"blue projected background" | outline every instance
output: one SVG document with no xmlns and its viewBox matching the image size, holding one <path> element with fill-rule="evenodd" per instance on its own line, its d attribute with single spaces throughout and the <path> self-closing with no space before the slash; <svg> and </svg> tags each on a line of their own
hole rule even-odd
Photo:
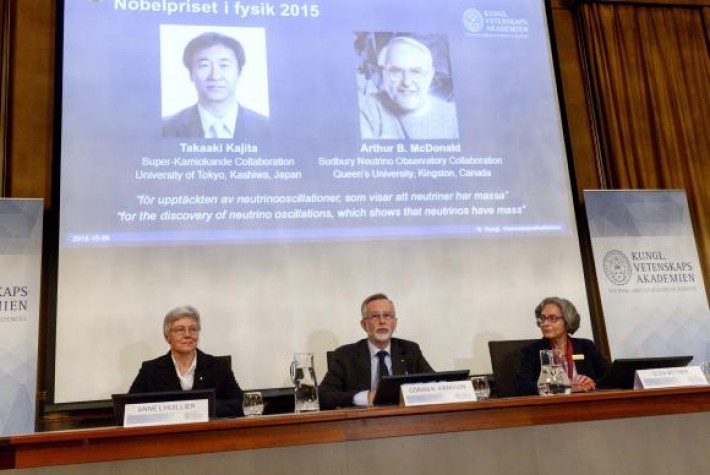
<svg viewBox="0 0 710 475">
<path fill-rule="evenodd" d="M 490 371 L 487 340 L 538 336 L 531 310 L 545 296 L 555 294 L 572 298 L 587 319 L 586 296 L 543 0 L 331 0 L 292 2 L 249 2 L 230 0 L 64 0 L 62 16 L 61 86 L 61 167 L 54 402 L 105 399 L 128 388 L 142 362 L 168 351 L 161 333 L 162 316 L 173 306 L 190 303 L 203 312 L 202 350 L 215 354 L 231 354 L 235 373 L 243 388 L 289 387 L 288 367 L 294 352 L 313 351 L 319 380 L 325 373 L 325 352 L 365 336 L 359 325 L 359 304 L 369 293 L 387 292 L 397 304 L 398 336 L 417 341 L 436 370 Z M 426 45 L 433 59 L 432 102 L 455 111 L 453 138 L 362 138 L 361 108 L 383 87 L 384 76 L 376 61 L 382 48 L 393 36 L 409 36 Z M 246 59 L 236 92 L 241 105 L 265 117 L 265 128 L 237 139 L 163 136 L 163 120 L 197 103 L 195 87 L 181 58 L 189 40 L 208 31 L 232 36 L 242 44 Z M 580 334 L 591 334 L 590 324 L 584 322 Z"/>
<path fill-rule="evenodd" d="M 62 240 L 64 245 L 134 244 L 172 242 L 313 239 L 525 233 L 543 234 L 571 232 L 567 204 L 553 193 L 541 193 L 535 184 L 544 181 L 549 189 L 562 189 L 567 179 L 554 85 L 551 76 L 543 12 L 536 2 L 495 2 L 495 11 L 478 6 L 485 25 L 466 22 L 470 2 L 450 2 L 436 6 L 431 2 L 330 2 L 299 4 L 269 4 L 272 8 L 255 8 L 246 17 L 242 2 L 204 2 L 203 13 L 169 12 L 181 2 L 69 2 L 65 20 L 83 27 L 65 30 L 62 154 Z M 358 98 L 379 87 L 375 55 L 392 35 L 410 35 L 431 46 L 438 73 L 431 91 L 455 103 L 459 127 L 458 140 L 361 140 Z M 195 89 L 181 60 L 184 47 L 193 36 L 213 30 L 239 39 L 245 48 L 246 61 L 238 93 L 244 105 L 269 117 L 269 137 L 236 141 L 161 137 L 161 118 L 196 103 Z M 159 11 L 140 11 L 146 4 Z"/>
</svg>

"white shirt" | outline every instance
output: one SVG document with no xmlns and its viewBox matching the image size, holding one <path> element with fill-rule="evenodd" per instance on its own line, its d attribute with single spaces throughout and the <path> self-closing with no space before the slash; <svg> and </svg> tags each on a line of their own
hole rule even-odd
<svg viewBox="0 0 710 475">
<path fill-rule="evenodd" d="M 378 370 L 379 360 L 377 354 L 381 349 L 376 347 L 369 340 L 367 341 L 371 359 L 371 390 L 375 392 L 380 378 L 379 377 Z M 368 391 L 362 391 L 354 395 L 353 400 L 353 404 L 357 406 L 366 406 L 369 404 L 368 397 Z M 392 374 L 391 343 L 383 349 L 387 354 L 385 358 L 385 363 L 390 374 Z"/>
<path fill-rule="evenodd" d="M 205 138 L 233 138 L 238 114 L 238 103 L 235 103 L 234 105 L 223 117 L 219 118 L 215 116 L 198 104 L 198 108 Z"/>
<path fill-rule="evenodd" d="M 188 371 L 183 374 L 180 373 L 179 365 L 171 353 L 171 357 L 176 370 L 176 371 L 182 390 L 190 390 L 193 388 L 196 365 L 196 352 L 195 354 L 190 367 Z"/>
</svg>

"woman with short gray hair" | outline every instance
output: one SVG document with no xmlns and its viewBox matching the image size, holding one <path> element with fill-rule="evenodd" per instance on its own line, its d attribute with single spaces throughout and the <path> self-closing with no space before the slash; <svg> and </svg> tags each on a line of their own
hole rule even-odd
<svg viewBox="0 0 710 475">
<path fill-rule="evenodd" d="M 609 368 L 609 363 L 602 355 L 593 341 L 586 339 L 571 337 L 580 327 L 580 316 L 572 302 L 564 298 L 556 297 L 547 297 L 538 304 L 534 311 L 535 322 L 542 334 L 542 338 L 523 348 L 520 354 L 520 364 L 516 380 L 517 391 L 521 395 L 538 394 L 537 381 L 541 370 L 540 351 L 556 349 L 563 355 L 567 374 L 571 383 L 573 392 L 588 392 L 596 389 L 596 382 Z"/>
<path fill-rule="evenodd" d="M 223 357 L 216 357 L 203 352 L 197 348 L 202 327 L 199 311 L 190 304 L 173 308 L 163 318 L 163 335 L 170 348 L 167 354 L 143 363 L 137 376 L 129 389 L 129 393 L 140 393 L 206 389 L 214 389 L 216 402 L 215 416 L 220 417 L 234 417 L 242 415 L 242 393 L 231 368 L 231 359 Z"/>
</svg>

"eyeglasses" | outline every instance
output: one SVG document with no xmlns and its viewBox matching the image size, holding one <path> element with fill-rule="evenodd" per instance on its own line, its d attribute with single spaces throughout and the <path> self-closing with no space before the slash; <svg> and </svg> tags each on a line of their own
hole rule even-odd
<svg viewBox="0 0 710 475">
<path fill-rule="evenodd" d="M 405 69 L 393 66 L 386 68 L 387 74 L 392 78 L 399 81 L 406 75 L 410 80 L 418 81 L 424 77 L 429 74 L 430 70 L 425 68 L 419 68 Z"/>
<path fill-rule="evenodd" d="M 391 320 L 395 318 L 395 313 L 385 312 L 383 313 L 374 313 L 365 317 L 365 318 L 369 320 L 373 320 L 381 318 L 387 320 Z"/>
<path fill-rule="evenodd" d="M 170 331 L 175 334 L 181 336 L 187 334 L 198 334 L 200 331 L 200 329 L 196 327 L 184 327 L 180 326 L 182 327 L 176 327 L 171 329 Z"/>
<path fill-rule="evenodd" d="M 542 325 L 546 322 L 552 323 L 553 324 L 563 319 L 563 317 L 558 315 L 540 315 L 540 316 L 536 318 L 538 325 Z"/>
</svg>

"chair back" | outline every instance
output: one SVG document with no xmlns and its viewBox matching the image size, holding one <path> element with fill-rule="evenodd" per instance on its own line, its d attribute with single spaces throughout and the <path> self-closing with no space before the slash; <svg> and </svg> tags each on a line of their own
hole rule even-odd
<svg viewBox="0 0 710 475">
<path fill-rule="evenodd" d="M 219 360 L 222 360 L 227 361 L 228 364 L 231 369 L 232 365 L 232 356 L 230 355 L 215 355 L 215 358 Z"/>
<path fill-rule="evenodd" d="M 518 371 L 520 358 L 520 349 L 538 340 L 536 339 L 525 339 L 521 340 L 509 340 L 489 341 L 488 343 L 492 369 L 495 379 L 495 397 L 511 397 L 517 395 L 515 380 Z"/>
<path fill-rule="evenodd" d="M 330 370 L 332 366 L 334 359 L 334 351 L 327 351 L 326 355 L 327 365 L 327 369 Z"/>
</svg>

